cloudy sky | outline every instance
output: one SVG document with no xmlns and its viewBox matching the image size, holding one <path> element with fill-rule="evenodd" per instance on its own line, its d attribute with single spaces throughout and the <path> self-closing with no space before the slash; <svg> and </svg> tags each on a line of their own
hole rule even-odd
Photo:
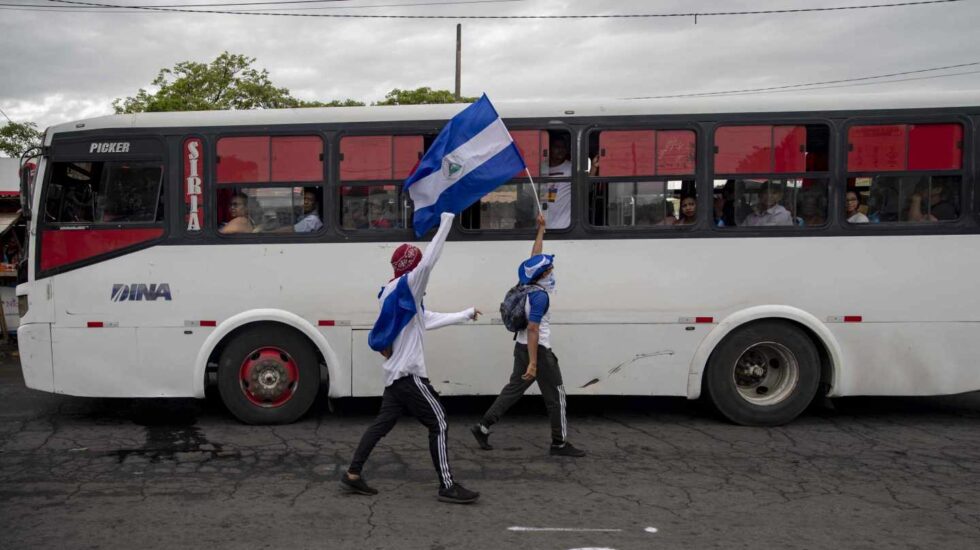
<svg viewBox="0 0 980 550">
<path fill-rule="evenodd" d="M 92 9 L 44 0 L 0 0 L 0 108 L 14 121 L 35 121 L 40 127 L 112 112 L 111 101 L 148 86 L 159 70 L 184 60 L 209 61 L 224 50 L 256 57 L 256 66 L 267 68 L 274 83 L 305 99 L 355 98 L 367 102 L 380 99 L 392 88 L 454 88 L 455 23 L 463 23 L 463 95 L 487 92 L 496 102 L 508 99 L 603 99 L 764 87 L 853 78 L 980 62 L 980 0 L 892 8 L 789 14 L 700 17 L 654 18 L 562 20 L 412 20 L 313 18 Z M 544 0 L 485 1 L 413 0 L 308 0 L 304 3 L 209 8 L 281 13 L 384 15 L 538 15 L 675 13 L 803 8 L 903 2 L 908 0 L 619 0 L 590 1 Z M 980 65 L 911 75 L 898 82 L 848 87 L 847 92 L 860 93 L 900 90 L 976 90 L 980 104 Z M 256 2 L 261 0 L 117 0 L 115 4 L 148 6 Z M 840 93 L 839 88 L 805 93 Z"/>
</svg>

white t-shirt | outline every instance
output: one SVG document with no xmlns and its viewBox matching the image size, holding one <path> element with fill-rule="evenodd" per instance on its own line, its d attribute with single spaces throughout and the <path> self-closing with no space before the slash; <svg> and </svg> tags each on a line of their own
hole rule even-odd
<svg viewBox="0 0 980 550">
<path fill-rule="evenodd" d="M 536 306 L 536 313 L 540 314 L 539 327 L 539 337 L 538 344 L 546 348 L 550 349 L 550 295 L 545 291 L 536 291 L 529 294 L 525 304 L 525 313 L 529 321 L 534 322 L 538 317 L 532 314 L 532 305 Z M 516 341 L 527 346 L 527 329 L 518 332 Z M 543 310 L 543 314 L 539 313 Z"/>
<path fill-rule="evenodd" d="M 411 375 L 427 378 L 424 356 L 424 332 L 469 320 L 475 312 L 473 308 L 450 314 L 425 311 L 422 306 L 422 300 L 431 271 L 439 257 L 444 243 L 452 225 L 453 214 L 443 213 L 439 229 L 432 242 L 426 247 L 419 265 L 408 274 L 408 285 L 414 299 L 417 312 L 394 340 L 392 347 L 392 354 L 383 364 L 386 388 L 396 380 Z M 386 297 L 395 290 L 398 282 L 397 278 L 388 283 L 379 297 L 379 306 L 383 304 Z"/>
<path fill-rule="evenodd" d="M 543 186 L 544 196 L 542 202 L 547 204 L 547 210 L 545 210 L 546 228 L 551 229 L 561 229 L 569 227 L 571 222 L 571 203 L 572 189 L 571 182 L 551 182 Z M 548 166 L 544 168 L 549 177 L 571 177 L 572 173 L 571 162 L 567 160 L 558 166 Z"/>
<path fill-rule="evenodd" d="M 754 212 L 745 218 L 744 226 L 789 226 L 793 225 L 792 215 L 781 204 L 776 204 L 769 208 L 761 214 Z"/>
</svg>

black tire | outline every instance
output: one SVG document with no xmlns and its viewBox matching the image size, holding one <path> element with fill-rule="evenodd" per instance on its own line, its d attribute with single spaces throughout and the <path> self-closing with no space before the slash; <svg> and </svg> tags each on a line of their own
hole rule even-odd
<svg viewBox="0 0 980 550">
<path fill-rule="evenodd" d="M 319 391 L 320 377 L 317 356 L 310 342 L 295 330 L 280 325 L 260 324 L 245 329 L 234 337 L 221 354 L 218 371 L 218 387 L 223 403 L 236 418 L 247 424 L 286 424 L 296 421 L 310 409 Z M 258 357 L 257 350 L 280 350 L 286 355 L 278 354 L 284 365 L 290 358 L 298 374 L 292 384 L 282 384 L 292 390 L 289 397 L 281 404 L 266 402 L 260 405 L 250 399 L 249 395 L 257 396 L 248 392 L 247 387 L 239 378 L 245 361 Z"/>
<path fill-rule="evenodd" d="M 704 387 L 711 402 L 724 417 L 737 424 L 751 426 L 775 426 L 790 422 L 806 409 L 816 394 L 820 380 L 820 360 L 816 346 L 806 332 L 790 323 L 781 321 L 760 321 L 734 331 L 717 346 L 709 359 L 704 379 Z M 771 381 L 776 390 L 771 393 L 766 384 Z M 794 360 L 797 376 L 792 376 Z"/>
</svg>

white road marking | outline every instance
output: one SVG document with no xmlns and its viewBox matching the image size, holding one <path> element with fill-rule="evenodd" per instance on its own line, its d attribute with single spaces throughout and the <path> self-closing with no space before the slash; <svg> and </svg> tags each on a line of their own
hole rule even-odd
<svg viewBox="0 0 980 550">
<path fill-rule="evenodd" d="M 658 531 L 659 530 L 655 527 L 647 527 L 643 530 L 646 532 L 651 533 L 657 533 Z"/>
</svg>

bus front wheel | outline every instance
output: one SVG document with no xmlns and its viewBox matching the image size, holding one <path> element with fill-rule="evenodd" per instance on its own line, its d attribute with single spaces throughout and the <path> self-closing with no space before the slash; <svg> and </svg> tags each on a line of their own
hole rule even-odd
<svg viewBox="0 0 980 550">
<path fill-rule="evenodd" d="M 736 330 L 722 341 L 711 355 L 705 375 L 705 386 L 710 401 L 724 417 L 737 424 L 753 426 L 774 426 L 790 422 L 806 409 L 816 394 L 820 379 L 820 363 L 818 351 L 809 336 L 801 329 L 789 323 L 778 321 L 761 321 Z"/>
<path fill-rule="evenodd" d="M 223 403 L 236 418 L 247 424 L 284 424 L 293 422 L 306 413 L 315 401 L 320 381 L 317 357 L 311 345 L 303 336 L 291 329 L 280 326 L 259 325 L 247 328 L 237 335 L 221 353 L 218 371 L 218 387 Z"/>
</svg>

